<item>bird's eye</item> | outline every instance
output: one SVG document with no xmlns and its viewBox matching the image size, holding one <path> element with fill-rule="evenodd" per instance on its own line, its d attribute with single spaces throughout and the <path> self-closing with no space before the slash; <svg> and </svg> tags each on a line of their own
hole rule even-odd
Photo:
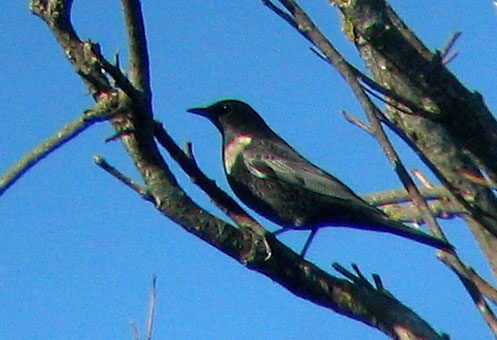
<svg viewBox="0 0 497 340">
<path fill-rule="evenodd" d="M 221 107 L 221 108 L 223 112 L 223 113 L 227 113 L 231 111 L 231 105 L 228 103 L 223 103 Z"/>
</svg>

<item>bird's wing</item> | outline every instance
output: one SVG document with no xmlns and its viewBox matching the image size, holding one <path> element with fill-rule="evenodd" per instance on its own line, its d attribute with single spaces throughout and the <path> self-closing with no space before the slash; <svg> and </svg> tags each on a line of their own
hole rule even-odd
<svg viewBox="0 0 497 340">
<path fill-rule="evenodd" d="M 269 154 L 255 148 L 248 148 L 243 153 L 243 159 L 245 164 L 251 173 L 256 176 L 262 178 L 276 178 L 282 181 L 295 185 L 299 185 L 310 191 L 344 200 L 366 203 L 361 199 L 339 180 L 310 163 L 299 155 L 286 153 L 281 155 L 277 152 Z"/>
</svg>

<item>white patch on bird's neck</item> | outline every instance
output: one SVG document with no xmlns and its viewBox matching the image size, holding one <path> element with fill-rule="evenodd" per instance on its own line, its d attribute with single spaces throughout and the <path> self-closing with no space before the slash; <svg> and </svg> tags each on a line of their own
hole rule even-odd
<svg viewBox="0 0 497 340">
<path fill-rule="evenodd" d="M 252 136 L 248 135 L 241 135 L 236 137 L 225 146 L 224 151 L 224 162 L 226 173 L 230 174 L 233 167 L 235 163 L 237 158 L 244 149 L 251 144 L 252 140 Z"/>
</svg>

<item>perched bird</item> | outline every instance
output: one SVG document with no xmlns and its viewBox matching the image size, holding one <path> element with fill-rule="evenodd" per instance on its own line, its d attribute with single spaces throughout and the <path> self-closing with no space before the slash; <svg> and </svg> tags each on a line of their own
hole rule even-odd
<svg viewBox="0 0 497 340">
<path fill-rule="evenodd" d="M 325 226 L 342 226 L 394 234 L 438 248 L 449 250 L 453 248 L 449 243 L 390 219 L 380 210 L 366 202 L 335 177 L 316 166 L 304 158 L 275 133 L 256 112 L 246 103 L 235 100 L 224 100 L 204 108 L 192 108 L 187 111 L 207 118 L 221 131 L 223 142 L 223 162 L 228 181 L 235 194 L 248 206 L 261 215 L 286 229 L 302 229 L 313 230 L 303 249 L 304 254 L 317 230 Z"/>
</svg>

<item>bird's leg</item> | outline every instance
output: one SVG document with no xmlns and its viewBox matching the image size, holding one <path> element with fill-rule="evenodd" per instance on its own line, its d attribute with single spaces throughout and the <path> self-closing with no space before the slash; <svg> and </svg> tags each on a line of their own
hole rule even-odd
<svg viewBox="0 0 497 340">
<path fill-rule="evenodd" d="M 306 253 L 308 250 L 319 228 L 315 228 L 311 229 L 311 232 L 308 237 L 304 245 L 300 254 L 301 257 L 304 258 Z M 272 231 L 272 235 L 276 236 L 288 231 L 293 230 L 297 230 L 297 229 L 289 227 L 285 227 L 281 229 L 273 232 Z"/>
<path fill-rule="evenodd" d="M 319 229 L 318 227 L 311 229 L 311 232 L 308 237 L 300 254 L 301 257 L 304 258 L 311 244 Z"/>
</svg>

